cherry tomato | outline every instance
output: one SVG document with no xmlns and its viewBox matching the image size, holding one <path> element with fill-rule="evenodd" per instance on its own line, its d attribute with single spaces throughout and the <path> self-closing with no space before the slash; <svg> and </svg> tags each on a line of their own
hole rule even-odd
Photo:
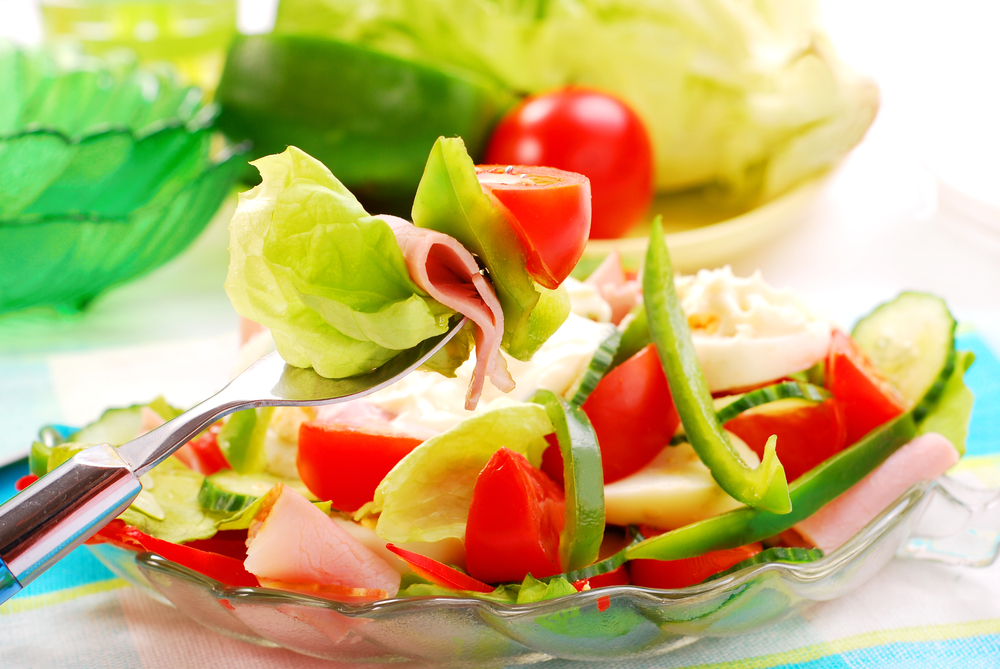
<svg viewBox="0 0 1000 669">
<path fill-rule="evenodd" d="M 601 379 L 582 407 L 593 425 L 601 451 L 605 483 L 611 483 L 639 470 L 650 462 L 669 442 L 680 422 L 667 382 L 654 346 L 649 345 L 614 369 Z"/>
<path fill-rule="evenodd" d="M 423 440 L 395 432 L 388 425 L 380 432 L 373 428 L 315 422 L 304 422 L 300 427 L 296 462 L 299 475 L 305 485 L 319 500 L 330 500 L 334 508 L 343 511 L 354 511 L 373 499 L 375 489 L 389 471 Z"/>
<path fill-rule="evenodd" d="M 554 289 L 569 275 L 582 255 L 589 235 L 591 223 L 591 196 L 590 183 L 585 176 L 549 167 L 514 165 L 479 165 L 476 170 L 481 187 L 510 223 L 527 251 L 526 268 L 534 280 L 549 289 Z"/>
<path fill-rule="evenodd" d="M 826 385 L 843 407 L 846 424 L 847 444 L 853 444 L 873 429 L 904 413 L 905 401 L 900 392 L 885 379 L 852 338 L 840 331 L 834 331 L 827 359 L 826 376 Z"/>
<path fill-rule="evenodd" d="M 768 409 L 766 404 L 758 410 L 743 413 L 726 423 L 725 428 L 739 437 L 762 458 L 766 442 L 771 435 L 777 435 L 776 453 L 784 468 L 789 483 L 841 450 L 847 445 L 847 434 L 843 411 L 839 402 L 833 398 L 819 403 L 803 405 L 797 403 L 791 408 Z"/>
<path fill-rule="evenodd" d="M 416 574 L 439 586 L 467 591 L 487 593 L 493 592 L 495 588 L 476 579 L 454 568 L 421 554 L 400 548 L 388 542 L 385 547 L 406 562 Z"/>
<path fill-rule="evenodd" d="M 762 544 L 756 543 L 732 549 L 711 552 L 701 556 L 676 560 L 664 560 L 642 559 L 633 560 L 628 563 L 632 584 L 644 587 L 667 589 L 683 588 L 700 583 L 710 576 L 726 569 L 762 551 Z"/>
<path fill-rule="evenodd" d="M 545 474 L 531 466 L 525 457 L 504 447 L 495 453 L 478 476 L 472 498 L 466 529 L 466 566 L 470 575 L 484 582 L 520 581 L 529 573 L 538 578 L 555 575 L 562 572 L 558 555 L 559 537 L 563 528 L 565 504 L 563 491 Z"/>
<path fill-rule="evenodd" d="M 640 118 L 622 100 L 602 92 L 579 88 L 567 88 L 527 99 L 504 117 L 496 129 L 487 148 L 486 162 L 500 164 L 545 165 L 582 174 L 590 178 L 593 196 L 593 215 L 590 238 L 618 238 L 642 218 L 649 207 L 653 194 L 653 152 L 648 134 Z"/>
</svg>

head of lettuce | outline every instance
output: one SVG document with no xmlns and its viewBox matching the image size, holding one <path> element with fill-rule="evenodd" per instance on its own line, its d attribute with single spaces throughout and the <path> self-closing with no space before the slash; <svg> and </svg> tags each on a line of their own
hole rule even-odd
<svg viewBox="0 0 1000 669">
<path fill-rule="evenodd" d="M 371 216 L 323 164 L 293 146 L 281 154 L 268 156 L 253 162 L 262 175 L 262 183 L 241 196 L 231 224 L 230 263 L 225 289 L 237 312 L 271 329 L 278 351 L 288 363 L 298 367 L 313 367 L 320 375 L 335 379 L 370 372 L 403 351 L 446 331 L 452 311 L 431 298 L 412 281 L 394 233 L 385 221 Z"/>
</svg>

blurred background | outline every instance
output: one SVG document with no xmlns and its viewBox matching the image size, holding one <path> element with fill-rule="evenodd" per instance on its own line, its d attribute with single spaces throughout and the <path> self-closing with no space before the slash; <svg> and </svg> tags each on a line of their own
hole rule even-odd
<svg viewBox="0 0 1000 669">
<path fill-rule="evenodd" d="M 676 84 L 668 67 L 597 70 L 584 59 L 602 57 L 600 37 L 552 32 L 528 49 L 503 24 L 461 25 L 448 34 L 436 34 L 429 19 L 410 36 L 391 33 L 391 4 L 344 21 L 338 0 L 269 0 L 0 0 L 0 38 L 7 39 L 0 84 L 21 92 L 0 104 L 3 141 L 32 141 L 29 156 L 50 161 L 30 172 L 4 171 L 0 224 L 7 251 L 0 270 L 0 403 L 7 426 L 0 438 L 0 462 L 22 455 L 41 424 L 86 424 L 108 406 L 127 405 L 163 394 L 175 405 L 187 406 L 223 385 L 235 360 L 237 319 L 222 289 L 228 259 L 226 227 L 239 190 L 255 179 L 245 160 L 296 142 L 325 160 L 373 211 L 406 212 L 427 148 L 404 137 L 460 133 L 481 160 L 496 121 L 524 94 L 571 82 L 619 90 L 644 120 L 653 141 L 656 195 L 651 210 L 665 213 L 675 260 L 686 271 L 729 263 L 739 275 L 761 269 L 770 284 L 792 287 L 843 326 L 904 288 L 943 294 L 960 320 L 1000 350 L 1000 128 L 1000 92 L 994 80 L 1000 45 L 993 37 L 1000 7 L 988 2 L 822 0 L 815 5 L 777 0 L 757 4 L 755 11 L 682 15 L 684 43 L 702 49 L 689 67 L 722 86 L 695 93 Z M 613 247 L 635 257 L 648 215 L 614 239 L 591 242 L 590 263 Z M 370 90 L 345 105 L 331 90 L 353 73 Z M 732 96 L 752 97 L 753 123 L 727 117 Z M 488 57 L 489 39 L 516 45 L 494 62 Z M 659 67 L 676 56 L 660 43 L 648 66 Z M 792 52 L 810 56 L 801 72 L 782 64 Z M 63 175 L 43 188 L 30 180 L 47 169 Z M 347 131 L 315 126 L 339 114 Z M 38 103 L 39 81 L 47 82 L 48 105 Z M 129 109 L 113 125 L 99 115 Z M 63 129 L 42 137 L 41 120 Z M 98 105 L 99 93 L 118 96 Z M 371 104 L 384 111 L 372 122 Z"/>
</svg>

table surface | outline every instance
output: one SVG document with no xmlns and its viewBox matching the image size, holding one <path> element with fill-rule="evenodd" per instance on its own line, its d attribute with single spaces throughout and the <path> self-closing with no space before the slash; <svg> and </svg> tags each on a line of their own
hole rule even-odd
<svg viewBox="0 0 1000 669">
<path fill-rule="evenodd" d="M 878 78 L 883 92 L 882 111 L 866 138 L 838 170 L 809 213 L 777 239 L 732 261 L 737 275 L 760 269 L 772 285 L 794 287 L 811 304 L 844 325 L 905 288 L 941 294 L 961 322 L 974 327 L 986 346 L 1000 352 L 1000 218 L 996 189 L 982 185 L 998 174 L 1000 100 L 994 82 L 998 48 L 986 33 L 998 11 L 973 2 L 948 3 L 948 15 L 940 15 L 942 3 L 867 3 L 852 1 L 821 3 L 828 30 L 846 59 Z M 85 313 L 68 319 L 37 310 L 0 319 L 0 419 L 0 464 L 18 458 L 44 423 L 84 424 L 108 407 L 126 405 L 163 395 L 174 405 L 189 405 L 224 385 L 236 358 L 237 320 L 222 289 L 228 259 L 226 226 L 234 198 L 188 251 L 159 270 L 99 297 Z M 804 624 L 826 632 L 810 641 L 786 625 L 737 642 L 719 642 L 702 653 L 640 666 L 822 667 L 873 666 L 992 666 L 1000 652 L 1000 598 L 983 596 L 1000 579 L 997 567 L 976 571 L 897 561 L 879 575 L 881 586 L 817 607 Z M 127 588 L 94 586 L 55 606 L 44 605 L 45 592 L 23 594 L 0 609 L 4 666 L 312 666 L 313 660 L 220 638 Z M 30 3 L 0 0 L 0 34 L 31 40 L 39 35 Z M 941 613 L 931 634 L 925 620 L 900 614 L 900 607 L 923 596 L 919 611 L 964 609 L 961 625 Z M 6 644 L 16 631 L 46 628 L 60 630 L 49 646 Z M 981 421 L 983 452 L 997 451 L 995 416 Z M 126 656 L 100 650 L 127 637 L 135 652 Z M 258 2 L 243 8 L 256 26 L 270 3 Z M 68 570 L 100 569 L 85 557 L 75 554 Z M 882 616 L 902 620 L 892 628 L 865 626 Z M 741 643 L 782 650 L 776 653 L 740 651 Z M 0 470 L 0 487 L 8 485 L 18 466 Z M 882 36 L 892 31 L 895 41 L 889 50 Z M 979 639 L 979 646 L 962 645 L 961 639 Z M 172 656 L 160 648 L 169 638 Z"/>
</svg>

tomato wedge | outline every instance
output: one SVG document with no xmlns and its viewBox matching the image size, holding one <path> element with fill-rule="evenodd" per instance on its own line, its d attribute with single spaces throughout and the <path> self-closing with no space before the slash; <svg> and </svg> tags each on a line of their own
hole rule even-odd
<svg viewBox="0 0 1000 669">
<path fill-rule="evenodd" d="M 174 455 L 189 468 L 206 476 L 213 474 L 220 470 L 230 468 L 229 464 L 225 458 L 218 444 L 218 435 L 221 430 L 222 423 L 215 423 L 177 450 Z"/>
<path fill-rule="evenodd" d="M 246 571 L 242 561 L 226 555 L 206 551 L 156 538 L 142 532 L 116 518 L 91 538 L 90 543 L 109 543 L 133 551 L 147 551 L 156 553 L 165 558 L 230 586 L 245 587 L 255 587 L 259 585 L 256 577 Z"/>
<path fill-rule="evenodd" d="M 840 331 L 834 331 L 826 363 L 826 386 L 843 407 L 845 417 L 847 444 L 852 444 L 872 430 L 905 412 L 905 401 L 900 392 L 885 379 L 850 336 Z"/>
<path fill-rule="evenodd" d="M 521 581 L 529 572 L 537 579 L 562 573 L 559 558 L 559 537 L 563 528 L 565 503 L 562 490 L 545 474 L 531 466 L 524 456 L 505 447 L 499 449 L 480 473 L 475 485 L 466 528 L 466 567 L 471 576 L 484 582 Z"/>
<path fill-rule="evenodd" d="M 669 442 L 680 423 L 664 373 L 654 346 L 650 344 L 604 376 L 581 407 L 589 418 L 597 435 L 601 452 L 605 483 L 611 483 L 634 473 L 649 463 Z"/>
<path fill-rule="evenodd" d="M 475 168 L 481 186 L 510 223 L 527 251 L 526 268 L 535 281 L 546 288 L 554 289 L 568 277 L 582 255 L 589 236 L 591 220 L 591 193 L 589 180 L 583 175 L 548 167 L 513 165 L 480 165 Z"/>
<path fill-rule="evenodd" d="M 324 423 L 313 421 L 303 423 L 300 427 L 296 462 L 299 475 L 305 485 L 319 500 L 330 500 L 334 508 L 343 511 L 355 511 L 374 498 L 375 489 L 385 476 L 400 460 L 421 443 L 422 439 L 396 432 L 388 424 L 384 428 Z"/>
<path fill-rule="evenodd" d="M 632 584 L 644 587 L 667 589 L 683 588 L 700 583 L 710 576 L 726 569 L 762 551 L 764 547 L 759 542 L 736 548 L 710 552 L 701 556 L 676 560 L 635 559 L 628 563 Z"/>
<path fill-rule="evenodd" d="M 832 398 L 818 403 L 810 403 L 787 400 L 790 404 L 774 409 L 767 405 L 742 413 L 726 423 L 724 427 L 739 437 L 762 458 L 766 442 L 771 435 L 777 435 L 776 451 L 789 483 L 847 446 L 847 433 L 843 411 L 839 402 Z M 783 404 L 778 401 L 775 406 Z"/>
</svg>

